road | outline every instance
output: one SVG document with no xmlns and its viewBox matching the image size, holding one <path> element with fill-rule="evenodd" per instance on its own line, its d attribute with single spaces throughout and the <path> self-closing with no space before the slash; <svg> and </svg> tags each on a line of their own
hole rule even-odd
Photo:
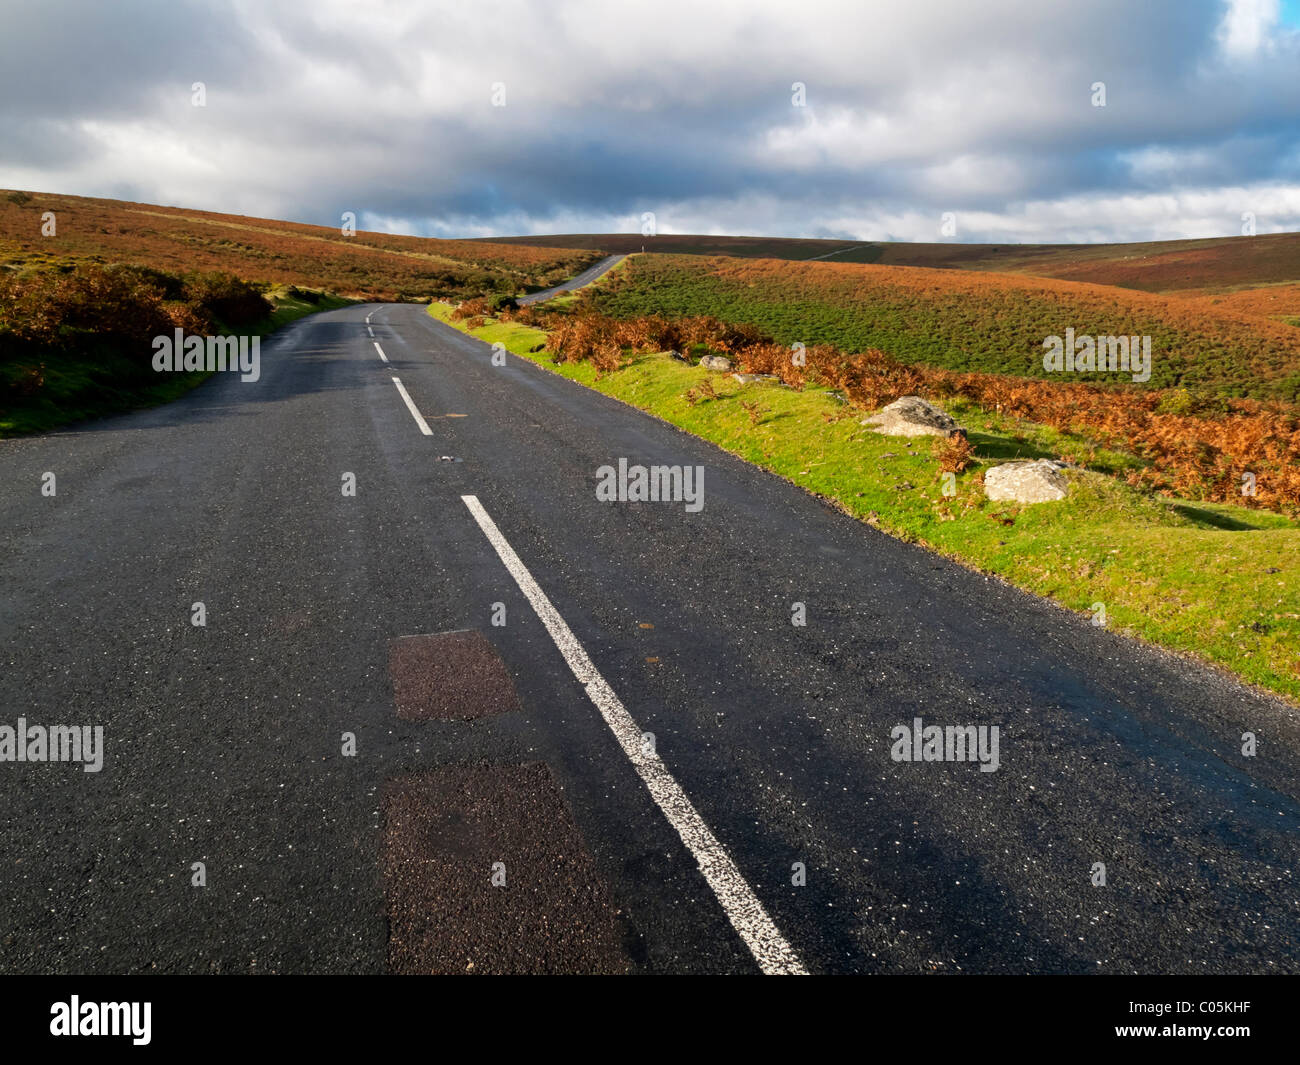
<svg viewBox="0 0 1300 1065">
<path fill-rule="evenodd" d="M 547 289 L 519 298 L 517 303 L 524 305 L 536 303 L 551 299 L 561 292 L 574 291 L 596 280 L 626 258 L 626 254 L 614 254 L 606 257 L 588 268 L 560 286 Z"/>
<path fill-rule="evenodd" d="M 853 521 L 798 489 L 667 425 L 513 357 L 494 366 L 490 349 L 405 304 L 332 310 L 294 323 L 266 344 L 258 383 L 223 374 L 166 407 L 0 445 L 0 725 L 102 725 L 104 767 L 0 761 L 0 970 L 7 972 L 1271 972 L 1300 970 L 1296 864 L 1300 734 L 1294 709 Z M 920 716 L 926 724 L 1000 726 L 999 767 L 891 759 L 891 730 Z M 617 462 L 703 466 L 705 506 L 597 501 L 597 469 Z M 1259 754 L 1242 756 L 1242 732 L 1259 736 Z"/>
</svg>

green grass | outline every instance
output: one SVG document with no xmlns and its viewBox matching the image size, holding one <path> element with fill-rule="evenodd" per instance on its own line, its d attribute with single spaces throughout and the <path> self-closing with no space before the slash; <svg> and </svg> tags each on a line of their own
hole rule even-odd
<svg viewBox="0 0 1300 1065">
<path fill-rule="evenodd" d="M 979 470 L 1009 458 L 1059 454 L 1081 444 L 1043 427 L 1017 422 L 957 403 L 948 407 L 965 424 L 982 465 L 956 477 L 956 497 L 944 498 L 933 438 L 883 437 L 857 424 L 862 416 L 822 390 L 793 391 L 768 382 L 742 386 L 729 376 L 712 374 L 661 354 L 637 356 L 623 370 L 602 376 L 588 363 L 553 364 L 546 353 L 529 354 L 546 333 L 510 323 L 490 322 L 471 334 L 661 418 L 832 501 L 854 517 L 1083 613 L 1103 603 L 1109 627 L 1225 667 L 1248 681 L 1295 699 L 1300 697 L 1300 525 L 1281 515 L 1238 507 L 1153 498 L 1099 472 L 1071 472 L 1071 496 L 1062 502 L 1027 506 L 987 501 L 974 479 Z M 1118 451 L 1092 454 L 1089 467 L 1119 474 L 1139 461 Z M 683 396 L 711 377 L 719 398 L 690 404 Z M 464 331 L 463 323 L 449 323 L 450 305 L 434 303 L 429 314 Z M 756 426 L 741 401 L 757 403 L 762 413 Z"/>
<path fill-rule="evenodd" d="M 0 416 L 0 438 L 46 432 L 76 422 L 160 405 L 176 400 L 210 377 L 208 372 L 159 374 L 157 382 L 145 388 L 116 389 L 103 385 L 105 366 L 103 361 L 88 357 L 74 360 L 60 359 L 47 366 L 45 384 L 39 395 L 27 403 L 13 405 Z M 237 332 L 241 335 L 266 337 L 290 322 L 310 314 L 347 305 L 351 301 L 327 294 L 318 294 L 315 303 L 304 297 L 302 291 L 282 286 L 266 294 L 274 305 L 272 313 L 256 325 L 236 331 L 222 330 L 222 336 Z"/>
<path fill-rule="evenodd" d="M 276 307 L 267 319 L 252 331 L 263 338 L 295 320 L 320 311 L 331 310 L 350 305 L 354 301 L 327 293 L 311 293 L 315 301 L 305 298 L 301 289 L 296 291 L 292 288 L 279 287 L 266 294 Z"/>
</svg>

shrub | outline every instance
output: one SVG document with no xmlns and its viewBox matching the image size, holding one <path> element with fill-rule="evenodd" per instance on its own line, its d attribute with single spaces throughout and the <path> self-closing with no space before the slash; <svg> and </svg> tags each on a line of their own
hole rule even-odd
<svg viewBox="0 0 1300 1065">
<path fill-rule="evenodd" d="M 185 298 L 198 311 L 205 312 L 216 322 L 232 327 L 247 326 L 265 319 L 274 309 L 256 286 L 227 273 L 192 274 L 185 282 Z"/>
<path fill-rule="evenodd" d="M 947 473 L 961 473 L 973 465 L 975 458 L 971 446 L 964 432 L 954 432 L 948 436 L 941 446 L 937 449 L 936 456 L 941 471 Z"/>
<path fill-rule="evenodd" d="M 54 379 L 64 391 L 50 401 L 107 407 L 121 406 L 157 380 L 152 368 L 153 338 L 180 328 L 190 333 L 207 333 L 215 328 L 212 306 L 229 309 L 221 300 L 222 296 L 247 301 L 246 313 L 251 313 L 250 286 L 226 280 L 195 286 L 194 281 L 151 268 L 120 264 L 106 266 L 79 264 L 70 271 L 56 270 L 22 276 L 0 275 L 0 405 L 41 401 Z M 190 302 L 189 297 L 195 293 L 210 298 L 205 302 Z M 251 290 L 261 306 L 270 307 L 255 290 Z"/>
<path fill-rule="evenodd" d="M 461 321 L 468 318 L 485 316 L 488 312 L 487 301 L 482 298 L 474 298 L 462 301 L 450 314 L 452 321 Z"/>
</svg>

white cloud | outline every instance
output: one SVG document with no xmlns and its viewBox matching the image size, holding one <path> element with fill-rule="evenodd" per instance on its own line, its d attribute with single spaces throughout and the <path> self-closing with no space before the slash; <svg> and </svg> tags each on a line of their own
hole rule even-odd
<svg viewBox="0 0 1300 1065">
<path fill-rule="evenodd" d="M 1280 13 L 1278 0 L 1226 0 L 1227 9 L 1219 27 L 1217 36 L 1225 52 L 1233 58 L 1250 58 L 1269 42 L 1271 32 L 1277 25 Z"/>
</svg>

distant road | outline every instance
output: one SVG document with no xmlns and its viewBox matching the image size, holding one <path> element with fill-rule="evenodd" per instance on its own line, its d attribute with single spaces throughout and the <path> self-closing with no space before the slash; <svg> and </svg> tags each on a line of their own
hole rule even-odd
<svg viewBox="0 0 1300 1065">
<path fill-rule="evenodd" d="M 1199 664 L 1163 653 L 846 516 L 793 485 L 636 409 L 463 335 L 408 304 L 326 311 L 290 325 L 265 344 L 259 382 L 219 375 L 171 405 L 32 438 L 0 441 L 0 726 L 103 726 L 103 768 L 0 760 L 0 971 L 11 973 L 503 971 L 984 973 L 1293 972 L 1300 970 L 1300 771 L 1294 709 Z M 704 507 L 597 500 L 598 468 L 620 463 L 703 466 Z M 928 726 L 1000 726 L 999 765 L 893 761 L 891 731 L 919 718 Z M 1244 731 L 1260 737 L 1257 757 L 1241 755 Z M 410 641 L 421 634 L 451 634 L 437 647 Z"/>
<path fill-rule="evenodd" d="M 606 257 L 578 275 L 561 285 L 522 297 L 517 301 L 522 305 L 531 304 L 546 301 L 561 292 L 574 291 L 596 280 L 619 262 L 626 258 L 626 254 L 617 254 Z"/>
<path fill-rule="evenodd" d="M 870 244 L 864 243 L 856 243 L 845 247 L 836 249 L 830 252 L 815 256 L 809 257 L 806 261 L 821 261 L 862 248 L 871 246 Z"/>
</svg>

